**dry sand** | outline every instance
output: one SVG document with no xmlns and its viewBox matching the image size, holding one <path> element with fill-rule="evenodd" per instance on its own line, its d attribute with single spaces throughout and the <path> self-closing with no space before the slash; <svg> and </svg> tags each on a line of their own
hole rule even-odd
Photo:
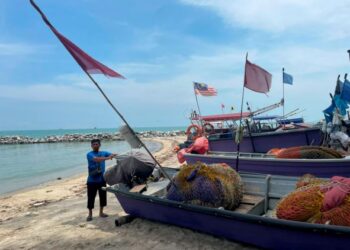
<svg viewBox="0 0 350 250">
<path fill-rule="evenodd" d="M 113 194 L 108 193 L 108 205 L 104 211 L 111 216 L 104 218 L 94 217 L 93 221 L 86 222 L 87 211 L 86 206 L 86 173 L 68 179 L 58 180 L 9 195 L 0 198 L 0 249 L 244 249 L 253 249 L 246 246 L 186 229 L 140 219 L 136 219 L 132 222 L 119 227 L 115 227 L 114 220 L 117 214 L 123 210 Z M 170 138 L 155 138 L 154 140 L 161 142 L 164 147 L 155 154 L 163 166 L 179 167 L 172 149 L 178 141 L 183 141 L 184 137 L 172 137 Z M 98 212 L 98 197 L 95 203 L 95 216 Z"/>
</svg>

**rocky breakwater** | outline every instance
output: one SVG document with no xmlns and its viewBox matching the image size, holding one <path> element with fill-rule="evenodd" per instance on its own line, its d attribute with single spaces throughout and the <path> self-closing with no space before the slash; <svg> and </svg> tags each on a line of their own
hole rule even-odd
<svg viewBox="0 0 350 250">
<path fill-rule="evenodd" d="M 0 144 L 26 144 L 43 143 L 76 142 L 88 142 L 91 140 L 96 138 L 105 141 L 119 141 L 123 140 L 119 133 L 109 133 L 87 134 L 76 134 L 56 135 L 48 136 L 41 138 L 35 138 L 24 136 L 0 136 Z M 135 133 L 141 138 L 167 137 L 171 137 L 176 136 L 185 135 L 185 131 L 169 131 L 165 132 L 159 131 L 144 131 Z"/>
</svg>

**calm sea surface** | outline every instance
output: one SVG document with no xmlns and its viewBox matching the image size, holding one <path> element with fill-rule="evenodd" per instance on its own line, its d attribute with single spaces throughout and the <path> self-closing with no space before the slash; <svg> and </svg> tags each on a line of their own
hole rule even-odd
<svg viewBox="0 0 350 250">
<path fill-rule="evenodd" d="M 1 161 L 0 168 L 0 194 L 2 194 L 26 188 L 59 178 L 66 178 L 79 173 L 87 172 L 87 168 L 86 153 L 91 150 L 89 142 L 77 142 L 75 143 L 56 143 L 34 144 L 8 145 L 0 145 L 0 157 Z M 89 133 L 115 132 L 117 129 L 85 129 L 79 130 L 75 129 L 73 130 L 46 130 L 24 131 L 0 131 L 0 136 L 11 135 L 21 135 L 40 138 L 49 135 L 60 135 L 78 133 L 78 134 Z M 122 141 L 117 141 L 113 142 L 103 142 L 101 150 L 119 153 L 127 152 L 130 148 L 128 144 Z M 139 128 L 134 130 L 141 131 L 151 130 L 162 131 L 167 131 L 185 129 L 181 127 L 175 128 Z M 146 144 L 153 151 L 160 149 L 161 145 L 158 143 L 150 142 Z M 107 165 L 113 162 L 108 161 Z"/>
</svg>

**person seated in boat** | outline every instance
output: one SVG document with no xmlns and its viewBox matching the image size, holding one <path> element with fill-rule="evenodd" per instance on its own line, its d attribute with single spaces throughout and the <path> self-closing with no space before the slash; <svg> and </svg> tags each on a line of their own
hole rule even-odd
<svg viewBox="0 0 350 250">
<path fill-rule="evenodd" d="M 105 171 L 105 161 L 110 160 L 117 155 L 109 152 L 104 151 L 100 151 L 101 143 L 102 142 L 98 139 L 91 140 L 91 145 L 92 151 L 87 153 L 88 167 L 88 172 L 89 174 L 87 180 L 87 197 L 88 195 L 87 207 L 89 211 L 87 221 L 92 221 L 92 211 L 94 208 L 95 199 L 98 190 L 99 196 L 100 204 L 100 208 L 99 217 L 108 217 L 108 215 L 103 212 L 103 208 L 107 205 L 107 196 L 106 191 L 102 190 L 102 187 L 105 187 L 106 185 L 103 175 Z"/>
</svg>

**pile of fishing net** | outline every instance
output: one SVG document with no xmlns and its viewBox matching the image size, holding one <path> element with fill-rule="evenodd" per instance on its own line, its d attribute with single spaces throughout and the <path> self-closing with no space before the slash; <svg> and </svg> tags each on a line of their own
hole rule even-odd
<svg viewBox="0 0 350 250">
<path fill-rule="evenodd" d="M 207 165 L 199 162 L 192 165 L 183 165 L 180 170 L 173 180 L 174 180 L 175 186 L 171 184 L 168 187 L 167 198 L 173 200 L 191 204 L 212 207 L 222 207 L 229 210 L 235 209 L 239 204 L 243 195 L 243 183 L 238 173 L 226 164 L 217 164 Z"/>
<path fill-rule="evenodd" d="M 335 150 L 329 148 L 318 146 L 300 146 L 296 147 L 293 147 L 281 149 L 272 149 L 267 153 L 269 154 L 273 154 L 278 158 L 300 159 L 330 159 L 341 158 L 343 157 L 340 153 Z"/>
<path fill-rule="evenodd" d="M 350 178 L 348 178 L 337 176 L 332 177 L 329 181 L 322 180 L 310 175 L 307 175 L 302 177 L 300 181 L 297 184 L 297 189 L 283 198 L 277 206 L 276 212 L 277 218 L 282 219 L 314 223 L 346 226 L 350 226 Z"/>
</svg>

